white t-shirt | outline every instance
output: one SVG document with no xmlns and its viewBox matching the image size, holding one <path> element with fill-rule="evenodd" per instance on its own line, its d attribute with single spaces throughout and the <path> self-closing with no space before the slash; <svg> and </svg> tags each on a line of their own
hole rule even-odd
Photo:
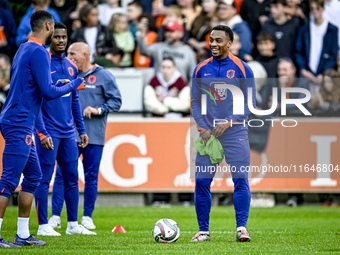
<svg viewBox="0 0 340 255">
<path fill-rule="evenodd" d="M 90 57 L 90 62 L 93 63 L 94 59 L 93 55 L 96 53 L 96 41 L 97 39 L 98 29 L 97 27 L 94 27 L 90 28 L 85 28 L 84 36 L 85 36 L 86 43 L 87 43 L 89 47 L 91 52 Z"/>
<path fill-rule="evenodd" d="M 107 26 L 108 26 L 110 21 L 113 14 L 117 13 L 121 13 L 125 14 L 125 10 L 124 9 L 119 7 L 120 8 L 111 8 L 107 5 L 109 4 L 100 4 L 97 6 L 99 14 L 99 18 L 100 24 Z"/>
<path fill-rule="evenodd" d="M 324 21 L 321 25 L 317 26 L 313 23 L 315 22 L 310 22 L 310 31 L 311 35 L 310 42 L 310 49 L 309 68 L 315 73 L 317 72 L 318 64 L 319 66 L 320 57 L 322 52 L 323 44 L 323 40 L 327 30 L 328 25 L 328 21 L 324 20 Z"/>
</svg>

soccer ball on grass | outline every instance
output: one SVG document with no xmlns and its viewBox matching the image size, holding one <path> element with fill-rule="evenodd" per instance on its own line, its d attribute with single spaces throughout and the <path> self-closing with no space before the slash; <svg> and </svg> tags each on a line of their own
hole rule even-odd
<svg viewBox="0 0 340 255">
<path fill-rule="evenodd" d="M 163 243 L 169 243 L 176 242 L 178 239 L 180 235 L 180 229 L 178 225 L 174 220 L 165 218 L 158 221 L 155 224 L 152 231 L 153 237 L 154 238 L 156 242 Z"/>
</svg>

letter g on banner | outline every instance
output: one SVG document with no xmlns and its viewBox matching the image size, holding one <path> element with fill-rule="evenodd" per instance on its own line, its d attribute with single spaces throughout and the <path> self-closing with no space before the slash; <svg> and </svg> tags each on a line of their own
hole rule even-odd
<svg viewBox="0 0 340 255">
<path fill-rule="evenodd" d="M 113 165 L 113 160 L 115 152 L 118 146 L 128 143 L 135 145 L 139 150 L 142 155 L 146 155 L 147 152 L 145 135 L 136 136 L 132 135 L 120 135 L 115 137 L 114 137 L 107 141 L 104 147 L 103 154 L 100 166 L 100 172 L 103 177 L 110 183 L 119 187 L 134 187 L 146 183 L 148 179 L 148 165 L 152 163 L 152 158 L 148 157 L 129 157 L 127 162 L 133 165 L 133 178 L 123 178 L 118 175 Z"/>
</svg>

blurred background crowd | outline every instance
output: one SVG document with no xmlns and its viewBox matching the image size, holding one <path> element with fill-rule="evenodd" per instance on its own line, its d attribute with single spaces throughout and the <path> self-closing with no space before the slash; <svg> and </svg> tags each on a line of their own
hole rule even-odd
<svg viewBox="0 0 340 255">
<path fill-rule="evenodd" d="M 80 41 L 88 43 L 91 50 L 91 62 L 99 64 L 105 67 L 132 68 L 154 68 L 156 72 L 154 78 L 147 82 L 144 91 L 144 106 L 151 116 L 164 116 L 175 113 L 181 117 L 189 113 L 190 81 L 195 66 L 201 61 L 211 56 L 209 48 L 209 35 L 212 27 L 219 24 L 229 25 L 235 33 L 234 41 L 230 49 L 232 53 L 250 64 L 256 77 L 261 82 L 256 82 L 258 108 L 268 109 L 272 104 L 271 88 L 276 87 L 300 87 L 308 89 L 313 97 L 305 106 L 316 116 L 340 116 L 340 55 L 339 51 L 340 31 L 340 1 L 336 0 L 135 0 L 44 0 L 19 1 L 0 0 L 0 108 L 8 92 L 10 81 L 9 71 L 12 59 L 18 47 L 31 36 L 30 18 L 33 12 L 39 10 L 46 10 L 51 13 L 56 22 L 63 22 L 68 28 L 69 44 Z M 288 115 L 303 115 L 299 109 L 291 107 L 288 111 Z M 290 98 L 300 98 L 299 93 L 291 93 Z M 276 110 L 279 116 L 280 107 Z"/>
</svg>

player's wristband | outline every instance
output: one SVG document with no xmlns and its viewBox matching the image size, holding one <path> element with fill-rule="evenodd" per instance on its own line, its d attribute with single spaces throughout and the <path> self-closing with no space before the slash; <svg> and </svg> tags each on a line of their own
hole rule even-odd
<svg viewBox="0 0 340 255">
<path fill-rule="evenodd" d="M 197 126 L 197 130 L 202 134 L 206 131 L 209 129 L 204 129 L 204 128 Z"/>
<path fill-rule="evenodd" d="M 228 121 L 228 122 L 223 125 L 227 128 L 229 128 L 231 125 L 231 122 L 233 123 L 232 124 L 237 124 L 239 123 L 233 120 L 231 121 Z"/>
<path fill-rule="evenodd" d="M 85 89 L 85 85 L 83 80 L 82 78 L 78 78 L 74 80 L 70 83 L 74 83 L 72 84 L 72 88 L 76 90 Z"/>
<path fill-rule="evenodd" d="M 37 133 L 40 139 L 40 141 L 42 141 L 46 138 L 50 136 L 46 136 L 42 133 L 38 132 Z"/>
</svg>

